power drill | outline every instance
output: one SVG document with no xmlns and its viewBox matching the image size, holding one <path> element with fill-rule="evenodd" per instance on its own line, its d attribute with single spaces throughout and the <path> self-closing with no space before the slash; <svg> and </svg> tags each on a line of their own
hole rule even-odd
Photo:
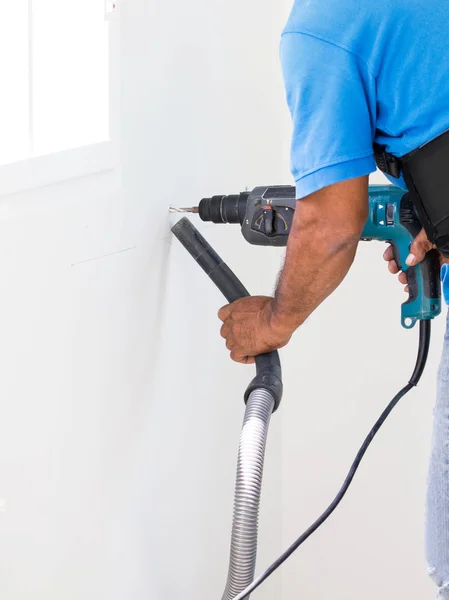
<svg viewBox="0 0 449 600">
<path fill-rule="evenodd" d="M 399 269 L 407 271 L 409 291 L 409 298 L 402 306 L 401 320 L 403 327 L 410 329 L 415 325 L 417 320 L 429 320 L 439 315 L 441 311 L 440 265 L 438 252 L 432 250 L 426 256 L 425 260 L 415 267 L 407 267 L 405 261 L 409 253 L 410 244 L 421 230 L 421 225 L 409 195 L 393 185 L 371 185 L 369 189 L 369 216 L 361 238 L 364 241 L 376 240 L 391 243 Z M 196 212 L 204 222 L 240 224 L 244 238 L 251 244 L 266 246 L 286 246 L 293 222 L 296 205 L 296 189 L 291 186 L 256 187 L 252 192 L 246 191 L 236 195 L 223 195 L 201 200 L 199 206 L 192 209 L 180 209 L 181 212 Z"/>
</svg>

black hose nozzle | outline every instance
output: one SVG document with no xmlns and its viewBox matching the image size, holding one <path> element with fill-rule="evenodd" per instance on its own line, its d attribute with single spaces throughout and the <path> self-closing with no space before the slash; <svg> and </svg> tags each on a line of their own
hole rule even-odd
<svg viewBox="0 0 449 600">
<path fill-rule="evenodd" d="M 215 251 L 207 241 L 188 219 L 184 217 L 177 222 L 172 229 L 173 233 L 223 294 L 230 303 L 244 297 L 249 297 L 249 293 L 233 272 Z M 274 399 L 274 413 L 280 405 L 283 390 L 281 366 L 278 352 L 275 351 L 255 357 L 257 374 L 245 393 L 245 402 L 247 401 L 250 393 L 257 389 L 267 389 L 272 395 Z"/>
</svg>

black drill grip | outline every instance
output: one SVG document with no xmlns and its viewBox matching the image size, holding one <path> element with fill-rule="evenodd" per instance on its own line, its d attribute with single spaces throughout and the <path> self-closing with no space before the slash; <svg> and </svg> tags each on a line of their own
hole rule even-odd
<svg viewBox="0 0 449 600">
<path fill-rule="evenodd" d="M 413 267 L 409 267 L 406 272 L 407 276 L 407 281 L 409 289 L 409 298 L 408 302 L 415 300 L 418 296 L 419 292 L 418 273 L 418 269 L 422 272 L 423 284 L 423 291 L 425 298 L 432 299 L 440 298 L 441 293 L 440 280 L 440 260 L 438 251 L 432 250 L 426 254 L 426 256 L 420 264 Z"/>
<path fill-rule="evenodd" d="M 172 229 L 172 232 L 219 289 L 230 303 L 244 297 L 248 297 L 250 294 L 233 272 L 215 251 L 207 241 L 188 219 L 184 217 L 177 222 Z M 275 404 L 273 413 L 278 408 L 282 398 L 282 376 L 279 355 L 277 351 L 275 351 L 255 357 L 257 374 L 245 394 L 245 403 L 251 392 L 257 389 L 267 389 L 273 396 Z"/>
</svg>

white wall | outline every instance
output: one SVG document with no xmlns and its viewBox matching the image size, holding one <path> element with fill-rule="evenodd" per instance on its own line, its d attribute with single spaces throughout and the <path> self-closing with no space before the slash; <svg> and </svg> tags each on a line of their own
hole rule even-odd
<svg viewBox="0 0 449 600">
<path fill-rule="evenodd" d="M 220 7 L 204 2 L 193 11 L 187 4 L 130 0 L 114 24 L 114 39 L 121 44 L 121 60 L 116 65 L 122 90 L 114 105 L 121 132 L 122 170 L 0 199 L 0 236 L 2 281 L 0 410 L 0 596 L 8 600 L 54 599 L 193 598 L 222 595 L 226 576 L 236 453 L 243 408 L 242 394 L 254 371 L 230 363 L 220 338 L 216 311 L 224 301 L 182 248 L 171 240 L 168 204 L 193 202 L 205 194 L 241 190 L 262 180 L 282 180 L 281 140 L 278 110 L 283 96 L 277 64 L 277 19 L 271 3 L 251 3 L 243 9 L 236 0 Z M 262 516 L 261 565 L 274 558 L 281 548 L 280 493 L 280 417 L 271 431 Z M 237 231 L 210 230 L 210 238 L 255 290 L 271 291 L 272 281 L 261 284 L 263 266 L 240 259 L 249 252 Z M 273 597 L 281 576 L 264 590 L 261 597 Z M 280 256 L 268 258 L 274 279 Z M 249 33 L 253 38 L 251 53 L 245 53 Z"/>
<path fill-rule="evenodd" d="M 205 195 L 240 191 L 261 181 L 282 180 L 282 118 L 278 110 L 283 98 L 277 55 L 279 20 L 274 18 L 272 2 L 242 4 L 236 0 L 218 5 L 203 1 L 194 6 L 181 2 L 170 4 L 159 2 L 129 2 L 123 15 L 121 40 L 123 65 L 122 93 L 124 186 L 126 191 L 124 234 L 125 244 L 142 243 L 148 257 L 141 274 L 142 286 L 149 291 L 141 311 L 157 321 L 144 337 L 146 364 L 152 367 L 151 352 L 159 356 L 148 398 L 148 418 L 142 425 L 141 448 L 134 461 L 132 488 L 137 486 L 137 497 L 129 501 L 142 545 L 136 575 L 146 593 L 161 599 L 221 596 L 226 576 L 237 446 L 243 410 L 242 394 L 254 371 L 231 363 L 220 337 L 216 311 L 225 302 L 181 246 L 169 236 L 168 205 L 191 205 Z M 280 418 L 274 421 L 270 439 L 262 522 L 261 564 L 265 564 L 280 551 Z M 238 231 L 204 226 L 208 238 L 229 261 L 252 289 L 263 289 L 260 254 L 242 261 L 242 256 L 252 257 Z M 280 581 L 280 576 L 264 590 L 261 597 L 272 598 Z M 273 280 L 279 264 L 279 255 L 268 258 Z M 266 292 L 272 289 L 272 279 L 264 284 Z"/>
<path fill-rule="evenodd" d="M 0 202 L 1 291 L 0 342 L 1 371 L 0 384 L 0 493 L 3 509 L 0 515 L 0 591 L 4 599 L 97 597 L 111 586 L 110 564 L 117 552 L 113 526 L 117 518 L 117 499 L 121 492 L 124 461 L 131 442 L 129 435 L 136 409 L 125 400 L 131 395 L 136 373 L 133 353 L 128 350 L 137 332 L 127 314 L 132 314 L 131 271 L 133 251 L 120 254 L 121 203 L 116 174 L 106 174 L 25 194 L 2 198 Z"/>
<path fill-rule="evenodd" d="M 208 194 L 234 192 L 259 184 L 288 181 L 287 119 L 277 55 L 279 33 L 286 13 L 274 1 L 167 3 L 161 0 L 127 0 L 112 27 L 121 49 L 115 68 L 121 85 L 121 98 L 114 97 L 115 114 L 121 130 L 122 170 L 0 199 L 0 262 L 1 268 L 0 365 L 0 594 L 7 600 L 143 599 L 172 600 L 221 596 L 226 574 L 236 451 L 243 408 L 241 397 L 253 370 L 230 363 L 218 333 L 217 309 L 224 301 L 170 233 L 169 204 L 188 205 Z M 381 247 L 365 245 L 348 280 L 297 335 L 283 354 L 286 393 L 282 409 L 272 420 L 261 519 L 260 569 L 274 558 L 322 509 L 334 494 L 358 446 L 377 414 L 408 376 L 414 359 L 416 335 L 399 327 L 400 290 L 380 261 Z M 441 341 L 440 320 L 429 371 L 420 390 L 404 402 L 376 442 L 348 498 L 333 520 L 256 596 L 262 598 L 307 596 L 316 600 L 332 595 L 343 598 L 407 597 L 416 600 L 429 592 L 421 559 L 423 494 L 436 361 Z M 236 229 L 203 225 L 202 230 L 254 293 L 271 293 L 281 257 L 277 251 L 247 247 Z"/>
</svg>

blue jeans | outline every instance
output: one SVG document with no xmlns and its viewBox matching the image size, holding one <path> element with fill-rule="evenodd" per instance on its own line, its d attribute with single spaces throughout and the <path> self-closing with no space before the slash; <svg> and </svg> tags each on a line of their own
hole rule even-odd
<svg viewBox="0 0 449 600">
<path fill-rule="evenodd" d="M 437 399 L 434 414 L 434 424 L 430 467 L 428 481 L 426 521 L 426 554 L 429 572 L 439 589 L 437 598 L 449 600 L 449 314 L 448 314 L 443 353 L 438 375 Z"/>
</svg>

